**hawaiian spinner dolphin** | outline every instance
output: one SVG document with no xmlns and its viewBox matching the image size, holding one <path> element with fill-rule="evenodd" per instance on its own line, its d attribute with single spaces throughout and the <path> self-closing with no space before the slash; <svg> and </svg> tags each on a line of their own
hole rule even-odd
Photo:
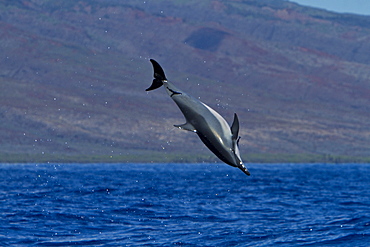
<svg viewBox="0 0 370 247">
<path fill-rule="evenodd" d="M 240 156 L 238 144 L 239 138 L 239 123 L 237 115 L 234 113 L 234 119 L 231 128 L 222 116 L 214 110 L 202 102 L 183 92 L 168 81 L 162 68 L 155 60 L 151 59 L 150 62 L 152 63 L 154 71 L 154 78 L 151 86 L 145 91 L 150 91 L 158 88 L 164 85 L 165 88 L 170 97 L 174 100 L 182 112 L 186 120 L 186 123 L 181 125 L 174 125 L 175 127 L 197 133 L 202 141 L 217 157 L 230 166 L 237 167 L 243 171 L 246 175 L 250 175 L 250 173 L 243 163 Z"/>
</svg>

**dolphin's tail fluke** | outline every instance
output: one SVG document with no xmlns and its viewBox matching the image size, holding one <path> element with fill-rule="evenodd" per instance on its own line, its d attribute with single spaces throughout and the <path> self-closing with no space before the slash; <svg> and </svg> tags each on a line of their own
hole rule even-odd
<svg viewBox="0 0 370 247">
<path fill-rule="evenodd" d="M 158 79 L 153 79 L 152 85 L 148 88 L 147 87 L 146 91 L 150 91 L 158 88 L 162 86 L 163 85 L 163 81 Z"/>
<path fill-rule="evenodd" d="M 151 64 L 152 62 L 154 73 L 154 78 L 152 84 L 149 88 L 146 89 L 146 91 L 150 91 L 158 88 L 162 86 L 163 85 L 163 81 L 167 80 L 167 79 L 164 72 L 162 68 L 155 60 L 151 59 L 150 60 Z"/>
</svg>

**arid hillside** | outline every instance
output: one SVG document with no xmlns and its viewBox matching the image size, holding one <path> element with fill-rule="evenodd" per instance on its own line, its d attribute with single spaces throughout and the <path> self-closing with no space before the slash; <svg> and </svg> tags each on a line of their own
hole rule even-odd
<svg viewBox="0 0 370 247">
<path fill-rule="evenodd" d="M 253 161 L 253 155 L 275 157 L 279 162 L 279 155 L 335 156 L 370 157 L 370 17 L 333 13 L 278 0 L 176 1 L 163 0 L 153 1 L 109 1 L 101 0 L 79 1 L 70 0 L 58 1 L 16 0 L 0 2 L 0 161 L 69 160 L 90 161 L 97 157 L 119 161 L 202 161 L 217 160 L 204 146 L 196 135 L 176 129 L 173 125 L 184 123 L 184 117 L 162 88 L 148 93 L 144 90 L 151 84 L 153 71 L 148 59 L 153 58 L 161 64 L 168 78 L 187 93 L 199 98 L 219 112 L 231 123 L 234 112 L 238 113 L 241 124 L 240 150 L 247 161 Z"/>
</svg>

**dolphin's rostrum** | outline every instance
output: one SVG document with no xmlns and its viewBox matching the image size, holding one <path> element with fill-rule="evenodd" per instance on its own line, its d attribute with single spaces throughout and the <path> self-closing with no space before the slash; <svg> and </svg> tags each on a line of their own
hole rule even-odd
<svg viewBox="0 0 370 247">
<path fill-rule="evenodd" d="M 151 86 L 146 91 L 154 90 L 164 85 L 167 92 L 181 110 L 186 120 L 186 124 L 176 125 L 173 126 L 196 133 L 202 141 L 217 157 L 230 166 L 237 167 L 243 171 L 246 175 L 250 175 L 250 173 L 243 163 L 240 156 L 238 144 L 239 138 L 239 123 L 237 115 L 234 113 L 234 119 L 230 128 L 225 119 L 217 112 L 199 100 L 183 92 L 168 81 L 162 68 L 155 60 L 151 59 L 150 62 L 152 63 L 154 71 L 154 78 Z"/>
</svg>

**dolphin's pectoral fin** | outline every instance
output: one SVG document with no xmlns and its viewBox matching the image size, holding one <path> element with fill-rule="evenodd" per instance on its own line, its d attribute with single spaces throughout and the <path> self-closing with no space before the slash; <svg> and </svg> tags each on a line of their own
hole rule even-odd
<svg viewBox="0 0 370 247">
<path fill-rule="evenodd" d="M 238 138 L 239 132 L 239 122 L 238 117 L 236 113 L 234 113 L 234 119 L 230 129 L 231 129 L 232 137 L 232 138 L 235 142 Z"/>
<path fill-rule="evenodd" d="M 173 125 L 176 127 L 180 129 L 186 130 L 188 131 L 197 132 L 195 128 L 189 123 L 184 123 L 186 124 L 177 125 Z"/>
</svg>

